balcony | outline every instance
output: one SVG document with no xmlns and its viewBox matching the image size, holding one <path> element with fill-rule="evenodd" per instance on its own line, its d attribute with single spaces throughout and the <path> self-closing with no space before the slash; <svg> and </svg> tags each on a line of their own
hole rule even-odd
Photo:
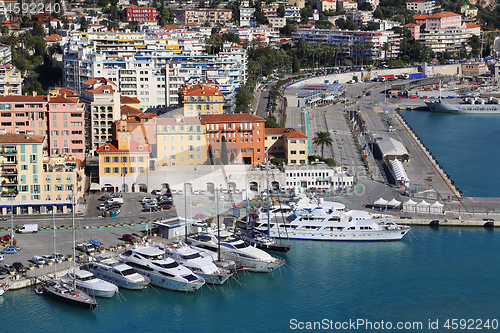
<svg viewBox="0 0 500 333">
<path fill-rule="evenodd" d="M 4 197 L 14 197 L 18 195 L 18 191 L 17 188 L 13 188 L 5 191 L 2 191 L 1 196 Z"/>
<path fill-rule="evenodd" d="M 8 155 L 15 155 L 17 154 L 17 150 L 15 149 L 7 149 L 3 148 L 5 149 L 0 149 L 0 153 L 5 156 Z"/>
</svg>

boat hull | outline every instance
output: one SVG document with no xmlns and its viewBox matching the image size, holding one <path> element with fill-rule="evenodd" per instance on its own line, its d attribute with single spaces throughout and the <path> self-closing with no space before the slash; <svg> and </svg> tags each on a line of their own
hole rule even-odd
<svg viewBox="0 0 500 333">
<path fill-rule="evenodd" d="M 281 253 L 286 253 L 291 249 L 291 245 L 280 244 L 270 245 L 262 244 L 246 240 L 244 240 L 252 246 L 259 249 L 266 251 Z M 283 238 L 286 239 L 286 237 Z"/>
<path fill-rule="evenodd" d="M 306 230 L 302 230 L 299 232 L 289 232 L 287 238 L 291 239 L 304 240 L 340 241 L 400 241 L 410 230 L 410 228 L 404 228 L 404 229 L 373 231 L 366 231 L 362 232 L 358 231 L 350 232 L 349 231 L 343 232 L 337 232 L 333 233 L 329 232 L 309 232 Z M 274 234 L 271 230 L 271 237 L 276 238 L 286 238 L 281 234 Z"/>
<path fill-rule="evenodd" d="M 79 289 L 82 290 L 88 294 L 96 297 L 109 298 L 113 297 L 117 291 L 113 290 L 102 290 L 94 289 L 90 287 L 80 284 L 77 282 L 76 284 Z"/>
<path fill-rule="evenodd" d="M 231 275 L 232 274 L 206 274 L 197 272 L 196 274 L 202 277 L 205 281 L 205 283 L 220 285 L 224 284 L 225 280 L 226 282 Z"/>
<path fill-rule="evenodd" d="M 84 292 L 75 288 L 74 295 L 65 295 L 57 292 L 48 287 L 45 283 L 41 283 L 44 291 L 43 294 L 53 299 L 64 303 L 69 305 L 78 307 L 90 310 L 94 310 L 98 306 L 97 302 L 90 300 L 90 298 L 87 294 L 86 297 L 80 294 Z M 90 301 L 83 301 L 83 298 L 88 298 Z M 79 298 L 82 297 L 82 299 Z"/>
<path fill-rule="evenodd" d="M 234 255 L 224 251 L 221 255 L 223 259 L 235 261 L 238 269 L 251 271 L 254 272 L 269 272 L 277 268 L 278 268 L 284 264 L 284 262 L 277 259 L 271 262 L 259 260 L 244 258 L 238 255 Z"/>
<path fill-rule="evenodd" d="M 165 276 L 160 275 L 156 274 L 134 267 L 137 273 L 149 278 L 151 280 L 150 284 L 159 287 L 170 290 L 188 292 L 193 292 L 199 289 L 204 285 L 204 281 L 200 282 L 189 282 L 179 281 L 175 279 L 170 279 Z"/>
<path fill-rule="evenodd" d="M 444 102 L 424 102 L 429 108 L 431 112 L 445 113 L 464 114 L 500 114 L 500 105 L 488 104 L 451 104 Z"/>
<path fill-rule="evenodd" d="M 90 270 L 95 276 L 105 281 L 113 284 L 121 288 L 134 290 L 138 290 L 146 288 L 148 286 L 149 282 L 147 278 L 143 277 L 146 280 L 143 282 L 136 282 L 130 281 L 125 279 L 121 276 L 111 274 L 103 273 L 99 271 L 95 270 Z"/>
</svg>

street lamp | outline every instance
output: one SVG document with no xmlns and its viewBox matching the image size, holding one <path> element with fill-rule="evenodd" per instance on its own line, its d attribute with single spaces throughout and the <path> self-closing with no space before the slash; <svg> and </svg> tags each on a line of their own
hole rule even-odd
<svg viewBox="0 0 500 333">
<path fill-rule="evenodd" d="M 121 175 L 123 178 L 123 182 L 122 191 L 123 193 L 127 192 L 125 190 L 125 186 L 126 180 L 127 170 L 125 168 L 127 167 L 125 167 L 121 170 L 124 171 Z"/>
</svg>

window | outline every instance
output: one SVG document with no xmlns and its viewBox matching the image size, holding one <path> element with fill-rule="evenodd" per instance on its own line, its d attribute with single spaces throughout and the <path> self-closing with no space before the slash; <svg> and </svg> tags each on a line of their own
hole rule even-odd
<svg viewBox="0 0 500 333">
<path fill-rule="evenodd" d="M 113 169 L 113 173 L 116 174 L 120 173 L 119 172 L 119 167 L 114 167 Z"/>
<path fill-rule="evenodd" d="M 144 173 L 144 167 L 139 167 L 138 169 L 139 173 L 142 173 L 140 174 Z"/>
<path fill-rule="evenodd" d="M 188 155 L 188 159 L 193 160 L 194 159 L 194 155 L 193 154 L 189 154 L 191 155 Z"/>
<path fill-rule="evenodd" d="M 130 156 L 129 159 L 130 163 L 135 163 L 136 161 L 136 160 L 135 156 Z"/>
<path fill-rule="evenodd" d="M 126 156 L 122 156 L 121 159 L 121 163 L 127 163 L 127 157 Z"/>
<path fill-rule="evenodd" d="M 54 139 L 53 142 L 53 146 L 54 148 L 58 148 L 58 140 Z"/>
<path fill-rule="evenodd" d="M 121 174 L 123 175 L 127 174 L 127 169 L 129 168 L 125 167 L 122 167 L 121 170 Z"/>
<path fill-rule="evenodd" d="M 177 159 L 176 158 L 176 155 L 170 155 L 170 159 L 173 160 Z"/>
<path fill-rule="evenodd" d="M 118 156 L 114 156 L 113 159 L 113 163 L 119 163 L 119 157 Z"/>
<path fill-rule="evenodd" d="M 306 151 L 303 150 L 299 151 L 299 154 L 305 154 L 305 152 Z"/>
<path fill-rule="evenodd" d="M 104 157 L 104 162 L 106 163 L 110 163 L 111 159 L 109 156 L 105 156 L 107 157 Z"/>
<path fill-rule="evenodd" d="M 109 174 L 111 172 L 111 168 L 110 167 L 106 167 L 105 169 L 104 167 L 104 172 L 105 174 Z"/>
<path fill-rule="evenodd" d="M 260 148 L 258 148 L 257 151 L 257 153 L 260 153 Z"/>
<path fill-rule="evenodd" d="M 293 150 L 292 149 L 291 154 L 296 154 L 296 152 L 297 151 Z"/>
<path fill-rule="evenodd" d="M 129 173 L 134 174 L 136 172 L 136 168 L 134 167 L 129 167 Z"/>
<path fill-rule="evenodd" d="M 143 156 L 139 156 L 138 158 L 138 162 L 141 163 L 145 162 L 144 161 L 144 157 Z"/>
<path fill-rule="evenodd" d="M 68 139 L 64 139 L 63 142 L 63 147 L 67 148 L 68 146 L 69 148 L 69 140 Z"/>
</svg>

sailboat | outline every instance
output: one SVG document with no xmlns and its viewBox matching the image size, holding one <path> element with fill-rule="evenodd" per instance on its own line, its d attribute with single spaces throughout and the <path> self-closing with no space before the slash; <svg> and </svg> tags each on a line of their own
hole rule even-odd
<svg viewBox="0 0 500 333">
<path fill-rule="evenodd" d="M 240 229 L 235 231 L 235 236 L 239 238 L 247 243 L 251 246 L 267 251 L 282 253 L 286 253 L 293 247 L 289 244 L 278 243 L 273 239 L 267 234 L 254 229 Z M 267 208 L 264 209 L 267 214 L 267 219 L 269 222 L 270 216 L 270 212 L 272 208 L 270 205 L 269 176 L 268 153 L 266 148 L 266 161 L 267 193 Z M 283 213 L 283 208 L 280 203 L 280 208 L 275 209 L 275 211 Z M 249 224 L 248 220 L 249 216 L 247 212 L 246 217 L 246 227 L 248 228 Z M 248 201 L 247 199 L 246 207 L 248 212 Z"/>
<path fill-rule="evenodd" d="M 93 311 L 98 305 L 96 300 L 84 292 L 76 288 L 74 280 L 73 283 L 57 278 L 57 263 L 56 261 L 54 276 L 53 278 L 49 278 L 41 283 L 42 290 L 38 289 L 37 293 L 43 290 L 43 294 L 53 298 L 64 303 L 88 309 Z M 74 213 L 74 203 L 72 208 L 73 244 L 73 256 L 75 259 L 75 236 Z M 55 218 L 53 210 L 54 232 L 54 252 L 56 252 Z M 73 260 L 73 270 L 75 270 L 75 260 Z M 73 192 L 72 194 L 72 200 L 74 200 Z"/>
</svg>

